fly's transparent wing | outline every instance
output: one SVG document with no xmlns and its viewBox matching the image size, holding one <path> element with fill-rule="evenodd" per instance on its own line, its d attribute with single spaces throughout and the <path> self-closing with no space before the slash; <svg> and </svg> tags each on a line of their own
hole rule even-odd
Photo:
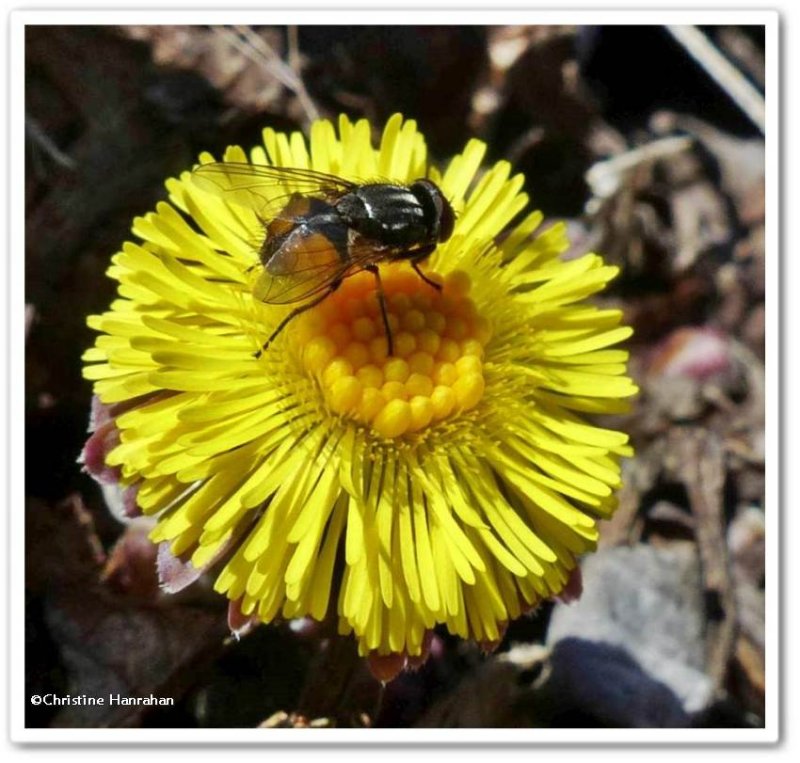
<svg viewBox="0 0 800 763">
<path fill-rule="evenodd" d="M 192 182 L 198 187 L 231 203 L 251 209 L 264 221 L 279 217 L 288 218 L 285 210 L 288 200 L 293 197 L 304 196 L 331 201 L 355 189 L 356 185 L 337 176 L 301 168 L 279 167 L 231 162 L 217 162 L 198 166 L 191 174 Z"/>
<path fill-rule="evenodd" d="M 270 267 L 263 269 L 259 275 L 253 289 L 254 298 L 270 304 L 285 304 L 304 301 L 338 285 L 341 280 L 370 266 L 386 260 L 413 256 L 413 250 L 384 247 L 364 238 L 357 238 L 351 242 L 344 256 L 326 237 L 320 234 L 313 234 L 293 242 L 289 242 L 284 249 L 277 251 L 270 263 Z"/>
<path fill-rule="evenodd" d="M 253 294 L 256 299 L 269 304 L 286 304 L 303 301 L 335 286 L 348 273 L 349 263 L 341 258 L 335 247 L 325 237 L 315 236 L 297 246 L 287 245 L 286 249 L 277 251 L 271 262 L 273 268 L 265 267 L 259 275 L 253 288 Z M 279 259 L 279 268 L 274 267 L 274 259 Z"/>
</svg>

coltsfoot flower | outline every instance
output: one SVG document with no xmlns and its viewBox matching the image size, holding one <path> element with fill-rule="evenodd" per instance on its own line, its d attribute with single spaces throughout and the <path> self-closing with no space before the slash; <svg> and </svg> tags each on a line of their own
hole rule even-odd
<svg viewBox="0 0 800 763">
<path fill-rule="evenodd" d="M 524 213 L 523 178 L 502 161 L 478 177 L 485 145 L 473 139 L 442 173 L 428 167 L 425 143 L 414 122 L 390 118 L 375 149 L 367 121 L 315 122 L 307 144 L 302 135 L 264 131 L 264 144 L 247 155 L 238 147 L 228 149 L 222 161 L 309 168 L 350 179 L 379 178 L 404 183 L 426 176 L 439 185 L 457 213 L 455 229 L 423 265 L 427 277 L 443 285 L 439 292 L 401 262 L 380 267 L 395 348 L 389 357 L 373 277 L 365 272 L 346 279 L 335 293 L 290 323 L 264 354 L 256 355 L 288 308 L 260 303 L 252 294 L 263 224 L 253 211 L 198 188 L 189 172 L 167 182 L 171 200 L 133 223 L 139 243 L 126 243 L 108 271 L 119 284 L 119 297 L 105 314 L 88 319 L 100 335 L 85 356 L 85 376 L 114 415 L 119 439 L 104 458 L 141 511 L 158 519 L 150 538 L 200 570 L 223 559 L 214 587 L 229 598 L 241 618 L 338 618 L 340 633 L 353 633 L 362 655 L 419 658 L 432 628 L 442 623 L 454 634 L 486 643 L 500 640 L 506 622 L 564 590 L 578 556 L 596 546 L 598 520 L 610 516 L 620 478 L 619 458 L 630 453 L 627 435 L 588 423 L 582 415 L 620 412 L 637 389 L 626 375 L 627 352 L 612 347 L 630 335 L 619 310 L 598 308 L 584 302 L 617 275 L 596 253 L 563 262 L 568 244 L 563 224 L 540 231 L 541 213 Z"/>
</svg>

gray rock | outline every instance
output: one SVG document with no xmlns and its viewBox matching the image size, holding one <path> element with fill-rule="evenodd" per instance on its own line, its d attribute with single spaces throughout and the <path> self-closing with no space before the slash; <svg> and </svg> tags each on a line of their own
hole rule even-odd
<svg viewBox="0 0 800 763">
<path fill-rule="evenodd" d="M 551 651 L 538 644 L 526 643 L 516 644 L 507 652 L 496 655 L 466 677 L 456 689 L 431 707 L 417 725 L 425 727 L 452 728 L 481 727 L 510 728 L 683 728 L 691 726 L 692 718 L 682 707 L 679 699 L 669 687 L 644 673 L 636 661 L 622 648 L 576 638 L 564 638 Z"/>
<path fill-rule="evenodd" d="M 587 642 L 621 648 L 650 677 L 672 691 L 679 698 L 685 713 L 701 711 L 712 700 L 713 684 L 704 671 L 705 663 L 704 614 L 699 563 L 695 547 L 690 543 L 675 543 L 666 548 L 644 545 L 603 549 L 583 562 L 583 593 L 581 599 L 571 605 L 557 604 L 552 614 L 546 642 L 555 651 L 559 644 L 567 639 L 581 640 L 585 652 Z M 641 698 L 641 692 L 633 686 L 635 676 L 629 665 L 611 664 L 603 677 L 579 665 L 593 659 L 591 655 L 574 653 L 571 661 L 576 667 L 574 691 L 579 691 L 581 679 L 587 694 L 595 694 L 597 689 L 592 683 L 598 681 L 620 680 L 626 691 Z M 639 725 L 632 717 L 630 725 Z M 646 693 L 647 687 L 638 687 Z"/>
<path fill-rule="evenodd" d="M 680 700 L 668 686 L 645 673 L 636 661 L 624 649 L 604 643 L 569 637 L 562 639 L 555 644 L 549 657 L 549 675 L 534 697 L 537 717 L 542 718 L 549 712 L 548 726 L 571 726 L 650 728 L 666 728 L 687 727 L 691 726 L 691 717 L 683 709 Z"/>
</svg>

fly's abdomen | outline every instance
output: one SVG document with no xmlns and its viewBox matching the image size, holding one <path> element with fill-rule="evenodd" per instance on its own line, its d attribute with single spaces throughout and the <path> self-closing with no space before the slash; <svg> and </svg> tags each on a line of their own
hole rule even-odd
<svg viewBox="0 0 800 763">
<path fill-rule="evenodd" d="M 266 270 L 273 276 L 285 276 L 332 267 L 337 267 L 347 260 L 347 230 L 340 225 L 313 225 L 304 223 L 296 226 L 291 232 L 274 241 L 265 263 Z"/>
<path fill-rule="evenodd" d="M 330 229 L 342 226 L 340 217 L 328 203 L 296 193 L 291 196 L 287 204 L 280 211 L 265 227 L 266 236 L 260 252 L 261 263 L 270 272 L 275 275 L 287 273 L 291 257 L 290 252 L 304 247 L 307 241 L 311 249 L 318 249 L 321 245 L 319 241 L 311 242 L 314 233 L 324 231 L 323 235 L 329 234 L 335 242 L 343 237 Z"/>
</svg>

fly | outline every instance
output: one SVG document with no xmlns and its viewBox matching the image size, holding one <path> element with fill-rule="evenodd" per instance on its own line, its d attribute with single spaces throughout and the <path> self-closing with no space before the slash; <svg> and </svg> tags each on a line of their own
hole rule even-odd
<svg viewBox="0 0 800 763">
<path fill-rule="evenodd" d="M 365 270 L 373 274 L 389 353 L 393 355 L 393 342 L 379 269 L 381 263 L 407 261 L 423 281 L 439 291 L 441 286 L 427 277 L 419 268 L 420 263 L 453 234 L 455 213 L 438 185 L 422 177 L 407 185 L 381 182 L 358 184 L 334 175 L 306 169 L 224 162 L 201 165 L 192 172 L 197 185 L 233 203 L 251 208 L 263 223 L 265 235 L 258 252 L 262 268 L 253 291 L 255 298 L 267 304 L 297 305 L 282 319 L 256 355 L 260 357 L 291 320 L 322 302 L 336 290 L 345 278 Z"/>
</svg>

